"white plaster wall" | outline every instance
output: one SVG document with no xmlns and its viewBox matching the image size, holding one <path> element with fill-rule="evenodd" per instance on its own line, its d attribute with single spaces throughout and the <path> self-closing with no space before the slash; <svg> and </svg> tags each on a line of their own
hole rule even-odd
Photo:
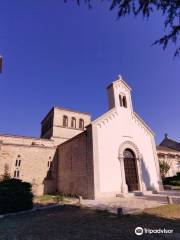
<svg viewBox="0 0 180 240">
<path fill-rule="evenodd" d="M 99 172 L 99 191 L 103 193 L 104 192 L 121 192 L 121 174 L 120 163 L 118 157 L 119 148 L 122 143 L 126 141 L 130 141 L 134 143 L 138 147 L 143 158 L 142 171 L 144 181 L 147 189 L 151 188 L 158 188 L 158 179 L 156 167 L 155 162 L 155 157 L 153 151 L 153 147 L 151 141 L 151 135 L 142 125 L 139 121 L 135 119 L 128 110 L 122 107 L 119 111 L 115 111 L 107 118 L 99 123 L 94 124 L 93 131 L 96 132 L 96 140 L 93 138 L 97 143 L 93 145 L 96 149 L 96 155 L 94 161 L 99 162 L 97 167 Z"/>
<path fill-rule="evenodd" d="M 114 88 L 115 100 L 115 108 L 101 116 L 96 120 L 92 123 L 93 127 L 93 146 L 94 156 L 95 178 L 95 193 L 96 197 L 97 197 L 103 194 L 106 195 L 113 194 L 121 192 L 121 186 L 122 180 L 121 175 L 120 162 L 118 158 L 119 147 L 122 143 L 126 141 L 130 141 L 134 143 L 138 148 L 142 157 L 141 163 L 142 169 L 142 178 L 138 179 L 144 179 L 141 182 L 144 190 L 156 189 L 159 190 L 159 175 L 157 163 L 157 154 L 156 156 L 154 137 L 150 129 L 144 125 L 140 119 L 133 112 L 132 104 L 131 99 L 130 90 L 124 83 L 116 81 L 113 87 Z M 126 96 L 127 100 L 127 108 L 121 107 L 119 105 L 119 94 L 122 93 Z"/>
</svg>

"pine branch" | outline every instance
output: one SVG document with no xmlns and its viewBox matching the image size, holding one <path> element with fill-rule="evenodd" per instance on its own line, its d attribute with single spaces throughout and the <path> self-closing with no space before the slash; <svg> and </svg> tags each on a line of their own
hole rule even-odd
<svg viewBox="0 0 180 240">
<path fill-rule="evenodd" d="M 156 11 L 161 12 L 165 19 L 164 22 L 165 29 L 170 29 L 168 34 L 162 36 L 159 40 L 155 41 L 152 45 L 157 44 L 162 45 L 164 50 L 166 48 L 170 41 L 171 41 L 175 44 L 176 44 L 180 31 L 180 0 L 111 0 L 110 6 L 110 10 L 114 10 L 114 9 L 118 8 L 118 18 L 124 17 L 130 14 L 132 14 L 135 16 L 142 14 L 144 18 L 149 18 L 154 11 Z M 81 0 L 81 2 L 84 1 L 91 9 L 92 7 L 92 0 Z M 175 57 L 180 55 L 180 47 L 178 47 L 174 53 L 174 57 Z M 76 1 L 79 6 L 80 4 L 80 0 L 74 0 Z M 66 2 L 69 0 L 63 0 Z M 101 1 L 105 1 L 105 0 L 101 0 Z"/>
</svg>

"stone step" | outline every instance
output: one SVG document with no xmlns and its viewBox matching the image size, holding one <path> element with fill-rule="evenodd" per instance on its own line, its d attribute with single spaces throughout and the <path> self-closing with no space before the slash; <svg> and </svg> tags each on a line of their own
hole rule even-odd
<svg viewBox="0 0 180 240">
<path fill-rule="evenodd" d="M 154 194 L 153 191 L 147 190 L 148 191 L 143 191 L 143 195 L 150 195 Z"/>
<path fill-rule="evenodd" d="M 142 196 L 143 194 L 143 192 L 139 191 L 135 191 L 133 192 L 135 196 Z"/>
<path fill-rule="evenodd" d="M 141 196 L 143 195 L 143 193 L 139 191 L 133 191 L 135 192 L 123 193 L 116 194 L 116 197 L 120 197 L 120 198 L 124 197 L 128 197 Z"/>
</svg>

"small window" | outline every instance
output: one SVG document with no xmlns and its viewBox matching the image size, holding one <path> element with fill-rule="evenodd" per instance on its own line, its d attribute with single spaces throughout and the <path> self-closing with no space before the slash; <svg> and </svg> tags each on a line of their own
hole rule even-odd
<svg viewBox="0 0 180 240">
<path fill-rule="evenodd" d="M 52 178 L 52 171 L 50 169 L 47 174 L 47 178 Z"/>
<path fill-rule="evenodd" d="M 14 178 L 19 178 L 20 173 L 19 170 L 15 170 L 14 173 Z"/>
<path fill-rule="evenodd" d="M 21 160 L 18 161 L 18 166 L 22 165 L 21 164 Z"/>
<path fill-rule="evenodd" d="M 123 96 L 122 103 L 123 103 L 123 107 L 127 108 L 127 101 L 125 96 Z"/>
<path fill-rule="evenodd" d="M 48 167 L 52 167 L 52 161 L 48 161 L 47 167 L 48 165 Z"/>
<path fill-rule="evenodd" d="M 71 126 L 72 128 L 76 128 L 76 118 L 74 117 L 72 117 L 71 122 Z"/>
<path fill-rule="evenodd" d="M 68 126 L 68 117 L 64 115 L 63 118 L 63 126 L 66 127 Z"/>
<path fill-rule="evenodd" d="M 15 165 L 16 166 L 18 166 L 18 160 L 16 160 Z"/>
<path fill-rule="evenodd" d="M 84 129 L 84 121 L 85 120 L 81 119 L 79 121 L 79 127 L 80 129 Z"/>
</svg>

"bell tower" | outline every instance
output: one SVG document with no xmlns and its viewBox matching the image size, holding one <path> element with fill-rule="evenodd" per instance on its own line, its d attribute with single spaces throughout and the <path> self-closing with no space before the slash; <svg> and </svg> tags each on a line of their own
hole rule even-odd
<svg viewBox="0 0 180 240">
<path fill-rule="evenodd" d="M 118 79 L 114 81 L 107 87 L 109 102 L 109 110 L 115 108 L 118 110 L 122 110 L 121 109 L 128 111 L 133 111 L 131 96 L 131 89 L 128 84 L 124 81 L 121 75 L 118 75 Z"/>
</svg>

